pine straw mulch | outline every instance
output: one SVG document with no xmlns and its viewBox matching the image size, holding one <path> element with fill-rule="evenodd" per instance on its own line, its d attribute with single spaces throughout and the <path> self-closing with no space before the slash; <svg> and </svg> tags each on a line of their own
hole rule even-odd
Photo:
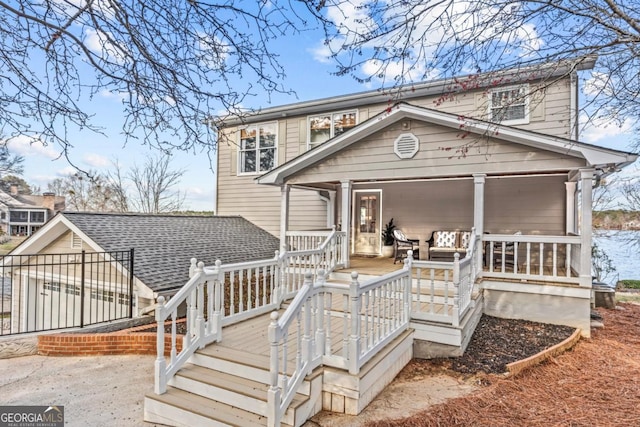
<svg viewBox="0 0 640 427">
<path fill-rule="evenodd" d="M 478 375 L 478 382 L 487 385 L 471 395 L 453 399 L 407 418 L 370 422 L 367 427 L 408 426 L 510 426 L 625 426 L 640 425 L 640 305 L 619 304 L 619 310 L 598 310 L 604 319 L 605 329 L 592 330 L 592 338 L 582 340 L 571 350 L 538 366 L 526 370 L 518 375 L 506 378 L 500 374 Z M 443 369 L 441 360 L 429 369 Z"/>
</svg>

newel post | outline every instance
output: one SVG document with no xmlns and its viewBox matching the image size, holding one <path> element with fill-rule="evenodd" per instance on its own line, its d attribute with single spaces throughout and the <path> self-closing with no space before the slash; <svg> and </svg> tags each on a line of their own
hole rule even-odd
<svg viewBox="0 0 640 427">
<path fill-rule="evenodd" d="M 324 298 L 326 278 L 325 271 L 321 269 L 318 273 L 317 283 L 314 285 L 315 317 L 316 330 L 315 333 L 315 350 L 314 355 L 325 355 L 326 335 L 324 328 Z"/>
<path fill-rule="evenodd" d="M 200 280 L 196 285 L 197 296 L 196 294 L 197 301 L 196 310 L 196 321 L 195 325 L 196 329 L 196 334 L 198 342 L 199 348 L 203 348 L 204 346 L 205 329 L 204 306 L 204 286 L 205 282 L 202 279 L 204 268 L 204 264 L 202 261 L 197 264 L 196 274 L 200 276 Z"/>
<path fill-rule="evenodd" d="M 271 297 L 271 303 L 279 306 L 282 301 L 284 297 L 284 288 L 285 274 L 283 270 L 283 259 L 280 255 L 280 251 L 276 250 L 274 259 L 275 263 L 275 273 L 273 289 Z"/>
<path fill-rule="evenodd" d="M 452 326 L 457 327 L 459 326 L 460 319 L 459 318 L 459 310 L 460 288 L 460 255 L 457 251 L 454 255 L 453 272 L 454 298 L 453 310 L 452 315 L 453 317 L 452 322 Z"/>
<path fill-rule="evenodd" d="M 278 367 L 278 344 L 279 340 L 278 327 L 278 321 L 279 315 L 277 311 L 273 311 L 270 316 L 271 321 L 268 330 L 268 337 L 270 344 L 270 386 L 268 390 L 267 413 L 267 423 L 269 427 L 280 427 L 280 413 L 281 389 L 278 385 L 279 365 Z"/>
<path fill-rule="evenodd" d="M 359 357 L 361 352 L 360 309 L 360 298 L 358 277 L 358 273 L 354 271 L 351 273 L 352 281 L 349 288 L 350 302 L 350 315 L 351 315 L 348 359 L 347 363 L 350 375 L 356 375 L 359 371 Z"/>
<path fill-rule="evenodd" d="M 211 327 L 212 331 L 215 335 L 218 342 L 222 340 L 222 319 L 224 315 L 223 308 L 224 282 L 225 278 L 224 273 L 221 273 L 221 267 L 222 263 L 219 259 L 215 261 L 215 269 L 216 269 L 214 277 L 213 304 L 212 326 Z"/>
<path fill-rule="evenodd" d="M 165 297 L 163 296 L 159 296 L 157 301 L 157 305 L 155 314 L 157 325 L 157 357 L 155 361 L 154 372 L 155 370 L 155 377 L 154 392 L 159 395 L 165 393 L 167 384 L 166 371 L 166 361 L 164 353 L 165 351 L 164 326 L 165 317 L 164 313 Z"/>
</svg>

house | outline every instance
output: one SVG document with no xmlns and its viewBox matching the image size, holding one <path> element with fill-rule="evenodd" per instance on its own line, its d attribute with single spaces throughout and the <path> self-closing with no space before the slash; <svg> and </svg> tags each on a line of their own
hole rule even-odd
<svg viewBox="0 0 640 427">
<path fill-rule="evenodd" d="M 301 425 L 320 409 L 357 415 L 395 376 L 412 357 L 456 356 L 463 353 L 482 314 L 568 325 L 577 328 L 583 336 L 590 336 L 592 189 L 603 177 L 634 162 L 638 155 L 579 142 L 577 72 L 593 68 L 595 57 L 417 84 L 391 94 L 373 91 L 264 109 L 239 120 L 231 118 L 220 129 L 216 212 L 243 216 L 281 239 L 279 257 L 237 264 L 199 263 L 191 280 L 170 301 L 159 301 L 155 319 L 175 325 L 175 311 L 182 302 L 192 301 L 184 347 L 179 352 L 173 343 L 169 351 L 159 345 L 155 368 L 155 389 L 145 397 L 145 420 L 170 425 Z M 408 238 L 419 241 L 415 252 L 407 251 L 404 266 L 381 256 L 381 227 L 392 218 Z M 252 290 L 255 284 L 272 297 L 242 306 L 233 297 Z M 450 241 L 460 252 L 444 259 Z M 441 259 L 431 259 L 432 247 L 438 247 Z M 158 342 L 164 342 L 165 331 L 158 329 Z M 170 341 L 177 341 L 173 326 Z"/>
<path fill-rule="evenodd" d="M 233 263 L 259 258 L 273 258 L 279 243 L 275 237 L 240 217 L 61 212 L 12 251 L 4 260 L 5 273 L 11 270 L 13 313 L 17 313 L 12 330 L 54 329 L 114 319 L 118 314 L 128 317 L 131 306 L 133 316 L 144 314 L 160 295 L 171 297 L 189 280 L 190 261 L 193 256 L 212 264 L 218 259 Z M 81 294 L 84 294 L 84 314 L 80 316 Z"/>
<path fill-rule="evenodd" d="M 11 185 L 9 194 L 0 189 L 0 229 L 5 233 L 14 236 L 29 236 L 43 225 L 58 212 L 65 210 L 65 198 L 62 196 L 57 196 L 53 193 L 44 193 L 41 195 L 32 195 L 20 194 L 17 185 Z"/>
<path fill-rule="evenodd" d="M 279 257 L 231 265 L 200 263 L 191 280 L 169 302 L 160 300 L 155 319 L 175 324 L 174 312 L 181 302 L 192 301 L 191 315 L 187 317 L 187 341 L 179 353 L 173 343 L 169 352 L 159 345 L 155 368 L 155 389 L 145 397 L 145 420 L 170 425 L 301 425 L 320 409 L 357 415 L 395 376 L 410 359 L 460 355 L 464 351 L 482 314 L 567 325 L 577 328 L 583 336 L 590 336 L 592 189 L 603 177 L 634 162 L 638 155 L 579 142 L 577 72 L 593 68 L 595 57 L 416 84 L 391 94 L 373 91 L 264 109 L 239 120 L 231 118 L 220 128 L 216 213 L 241 215 L 281 239 Z M 408 253 L 403 266 L 381 256 L 381 227 L 392 218 L 408 238 L 418 240 L 417 252 Z M 232 299 L 255 282 L 261 284 L 272 297 L 242 307 Z M 437 246 L 442 257 L 449 240 L 461 251 L 447 259 L 430 259 L 430 249 Z M 164 331 L 158 330 L 158 342 L 164 342 Z M 235 277 L 250 278 L 244 286 Z"/>
</svg>

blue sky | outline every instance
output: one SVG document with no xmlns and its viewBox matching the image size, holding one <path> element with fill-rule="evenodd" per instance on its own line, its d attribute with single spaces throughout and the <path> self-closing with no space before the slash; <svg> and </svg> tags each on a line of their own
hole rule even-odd
<svg viewBox="0 0 640 427">
<path fill-rule="evenodd" d="M 365 85 L 357 82 L 350 76 L 337 77 L 331 74 L 335 67 L 326 57 L 326 51 L 321 42 L 320 34 L 309 30 L 293 37 L 279 40 L 274 47 L 281 55 L 279 59 L 285 69 L 287 76 L 284 85 L 298 95 L 272 94 L 270 103 L 266 95 L 247 98 L 243 104 L 246 107 L 266 107 L 374 89 L 376 83 Z M 112 160 L 117 160 L 125 170 L 136 162 L 142 164 L 153 150 L 134 141 L 125 144 L 125 140 L 121 133 L 121 127 L 124 121 L 120 99 L 112 94 L 105 92 L 95 96 L 93 100 L 84 100 L 87 109 L 95 114 L 94 123 L 104 127 L 105 136 L 88 131 L 71 133 L 68 140 L 72 146 L 69 157 L 78 167 L 105 172 L 110 168 Z M 214 210 L 215 166 L 215 152 L 209 157 L 207 153 L 195 150 L 190 152 L 174 151 L 172 163 L 173 168 L 185 170 L 179 189 L 186 194 L 185 209 L 200 210 Z M 8 147 L 13 153 L 25 156 L 25 169 L 23 177 L 28 183 L 38 185 L 44 190 L 52 180 L 75 172 L 74 168 L 61 156 L 58 147 L 44 147 L 25 138 L 12 140 Z M 629 151 L 633 140 L 631 122 L 625 122 L 622 127 L 601 123 L 584 130 L 581 134 L 581 141 Z M 625 171 L 625 175 L 640 175 L 640 168 L 636 164 Z M 589 72 L 582 72 L 582 78 L 589 78 Z"/>
</svg>

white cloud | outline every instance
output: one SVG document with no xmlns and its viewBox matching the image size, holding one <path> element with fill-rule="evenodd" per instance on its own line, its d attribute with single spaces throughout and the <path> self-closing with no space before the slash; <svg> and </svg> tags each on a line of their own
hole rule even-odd
<svg viewBox="0 0 640 427">
<path fill-rule="evenodd" d="M 580 121 L 582 129 L 580 140 L 590 143 L 594 143 L 618 137 L 627 134 L 631 134 L 633 127 L 631 120 L 626 119 L 620 124 L 611 120 L 594 118 L 590 120 L 584 113 L 580 117 Z"/>
<path fill-rule="evenodd" d="M 591 77 L 584 82 L 582 89 L 583 93 L 590 96 L 595 96 L 605 93 L 603 94 L 611 95 L 612 93 L 611 88 L 612 86 L 609 75 L 601 72 L 591 72 Z"/>
<path fill-rule="evenodd" d="M 129 93 L 125 92 L 113 92 L 106 89 L 103 89 L 99 92 L 102 97 L 109 99 L 117 99 L 121 101 L 128 99 L 129 95 Z"/>
<path fill-rule="evenodd" d="M 71 166 L 65 166 L 67 167 L 57 170 L 56 173 L 57 177 L 64 177 L 71 176 L 77 173 L 78 171 L 75 167 Z"/>
<path fill-rule="evenodd" d="M 314 60 L 321 63 L 326 64 L 331 62 L 330 56 L 332 55 L 332 51 L 328 45 L 323 43 L 316 47 L 307 50 L 311 53 Z"/>
<path fill-rule="evenodd" d="M 11 152 L 25 157 L 40 156 L 52 159 L 60 158 L 60 153 L 56 151 L 53 147 L 46 145 L 40 140 L 36 138 L 23 135 L 6 140 L 6 144 Z"/>
<path fill-rule="evenodd" d="M 88 28 L 85 32 L 85 37 L 84 42 L 87 48 L 108 60 L 120 63 L 124 62 L 124 57 L 127 50 L 116 42 L 112 34 L 94 30 Z"/>
<path fill-rule="evenodd" d="M 97 154 L 92 153 L 84 155 L 83 160 L 86 164 L 94 168 L 102 168 L 111 166 L 111 161 L 107 158 Z"/>
</svg>

